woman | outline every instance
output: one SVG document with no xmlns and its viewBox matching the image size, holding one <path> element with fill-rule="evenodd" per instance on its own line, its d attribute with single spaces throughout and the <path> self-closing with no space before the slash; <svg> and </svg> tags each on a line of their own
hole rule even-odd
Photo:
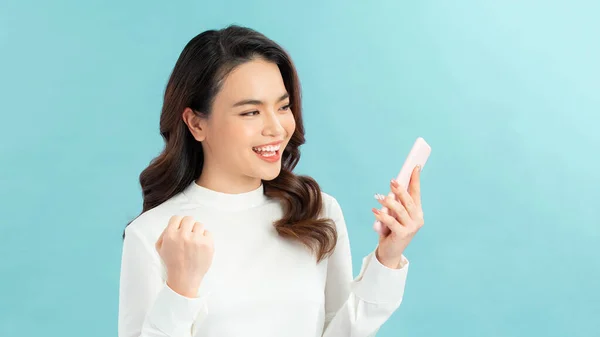
<svg viewBox="0 0 600 337">
<path fill-rule="evenodd" d="M 264 36 L 248 28 L 231 26 L 224 29 L 203 32 L 191 40 L 180 55 L 167 85 L 160 120 L 160 131 L 166 143 L 164 150 L 139 176 L 144 198 L 142 213 L 125 228 L 120 284 L 119 337 L 184 336 L 221 337 L 233 336 L 294 337 L 323 336 L 371 337 L 399 306 L 402 300 L 408 264 L 402 252 L 423 223 L 419 192 L 419 171 L 413 172 L 409 192 L 392 182 L 391 187 L 397 197 L 379 200 L 392 211 L 388 216 L 374 209 L 375 217 L 391 229 L 391 234 L 380 237 L 377 248 L 364 258 L 360 274 L 354 281 L 347 229 L 340 205 L 333 197 L 321 191 L 314 179 L 292 173 L 300 157 L 299 146 L 305 143 L 299 81 L 291 60 L 282 48 Z"/>
</svg>

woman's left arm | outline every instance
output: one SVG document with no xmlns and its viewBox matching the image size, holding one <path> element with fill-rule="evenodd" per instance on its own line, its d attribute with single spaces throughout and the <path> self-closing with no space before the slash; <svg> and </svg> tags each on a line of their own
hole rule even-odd
<svg viewBox="0 0 600 337">
<path fill-rule="evenodd" d="M 420 198 L 419 171 L 413 172 L 408 193 L 402 186 L 392 183 L 392 190 L 397 197 L 380 200 L 381 204 L 388 208 L 388 215 L 374 211 L 377 219 L 390 228 L 391 232 L 387 236 L 380 235 L 379 244 L 375 250 L 364 258 L 359 275 L 353 281 L 352 261 L 347 229 L 342 210 L 337 201 L 333 198 L 329 207 L 329 216 L 335 221 L 338 231 L 338 242 L 334 251 L 328 260 L 325 296 L 325 307 L 326 313 L 323 337 L 340 337 L 344 336 L 363 337 L 373 337 L 380 328 L 399 307 L 402 302 L 409 264 L 403 253 L 409 242 L 423 224 Z"/>
</svg>

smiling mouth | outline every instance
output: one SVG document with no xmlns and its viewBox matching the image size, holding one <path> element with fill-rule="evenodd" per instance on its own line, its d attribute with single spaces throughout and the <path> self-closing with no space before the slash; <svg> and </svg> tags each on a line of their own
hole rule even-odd
<svg viewBox="0 0 600 337">
<path fill-rule="evenodd" d="M 267 157 L 274 156 L 278 154 L 280 150 L 281 145 L 279 144 L 277 145 L 272 145 L 260 147 L 252 147 L 253 151 L 262 156 Z"/>
<path fill-rule="evenodd" d="M 265 161 L 270 163 L 274 163 L 279 161 L 281 157 L 281 143 L 276 145 L 272 145 L 256 147 L 252 148 L 259 158 Z"/>
</svg>

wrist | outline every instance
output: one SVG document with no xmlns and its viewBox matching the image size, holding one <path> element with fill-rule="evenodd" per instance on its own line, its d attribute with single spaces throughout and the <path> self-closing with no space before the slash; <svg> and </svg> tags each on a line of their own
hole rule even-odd
<svg viewBox="0 0 600 337">
<path fill-rule="evenodd" d="M 192 286 L 180 283 L 171 279 L 168 279 L 166 283 L 169 288 L 178 294 L 184 297 L 190 298 L 194 298 L 198 296 L 199 286 Z"/>
<path fill-rule="evenodd" d="M 386 267 L 392 269 L 399 269 L 401 265 L 402 259 L 402 254 L 398 257 L 391 257 L 381 256 L 379 253 L 379 249 L 377 249 L 375 253 L 375 256 L 380 263 Z"/>
</svg>

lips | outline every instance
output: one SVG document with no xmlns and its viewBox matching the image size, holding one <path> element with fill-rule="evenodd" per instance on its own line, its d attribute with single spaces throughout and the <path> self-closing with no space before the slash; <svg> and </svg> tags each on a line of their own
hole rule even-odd
<svg viewBox="0 0 600 337">
<path fill-rule="evenodd" d="M 281 155 L 281 141 L 275 142 L 267 144 L 252 148 L 259 158 L 263 160 L 271 163 L 276 162 L 280 159 Z"/>
<path fill-rule="evenodd" d="M 283 142 L 283 140 L 278 140 L 280 141 L 276 141 L 264 144 L 257 146 L 252 147 L 254 148 L 260 148 L 268 146 L 277 146 L 282 144 Z"/>
</svg>

